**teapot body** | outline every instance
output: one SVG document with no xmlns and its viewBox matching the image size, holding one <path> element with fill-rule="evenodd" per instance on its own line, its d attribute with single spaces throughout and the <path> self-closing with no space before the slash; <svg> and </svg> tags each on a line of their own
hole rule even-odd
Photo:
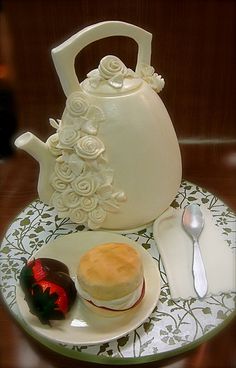
<svg viewBox="0 0 236 368">
<path fill-rule="evenodd" d="M 88 97 L 93 104 L 100 107 L 104 111 L 105 119 L 99 126 L 98 135 L 106 148 L 106 156 L 114 173 L 114 186 L 123 190 L 127 199 L 121 204 L 119 210 L 115 213 L 109 213 L 102 225 L 103 228 L 112 229 L 126 229 L 137 228 L 153 221 L 169 206 L 174 199 L 180 185 L 182 171 L 180 151 L 176 135 L 169 115 L 161 99 L 145 81 L 140 88 L 125 95 L 112 97 L 102 97 L 90 94 Z"/>
</svg>

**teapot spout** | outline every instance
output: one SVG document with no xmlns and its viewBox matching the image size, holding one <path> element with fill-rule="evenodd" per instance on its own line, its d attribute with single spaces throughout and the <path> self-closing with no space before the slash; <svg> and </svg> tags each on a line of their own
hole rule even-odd
<svg viewBox="0 0 236 368">
<path fill-rule="evenodd" d="M 19 136 L 15 141 L 15 143 L 16 147 L 24 150 L 40 163 L 41 162 L 46 159 L 47 153 L 47 148 L 46 144 L 39 139 L 33 134 L 29 132 L 27 132 Z"/>
<path fill-rule="evenodd" d="M 50 152 L 47 145 L 34 135 L 33 133 L 27 132 L 19 136 L 15 141 L 16 147 L 22 149 L 31 155 L 38 162 L 40 166 L 40 170 L 38 184 L 38 192 L 40 200 L 48 204 L 53 193 L 53 189 L 50 184 L 49 180 L 54 168 L 55 162 L 55 158 Z"/>
</svg>

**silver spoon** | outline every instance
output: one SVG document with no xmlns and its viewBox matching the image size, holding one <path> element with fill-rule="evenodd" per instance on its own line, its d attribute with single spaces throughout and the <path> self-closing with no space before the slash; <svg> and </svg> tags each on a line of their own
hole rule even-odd
<svg viewBox="0 0 236 368">
<path fill-rule="evenodd" d="M 204 218 L 199 206 L 196 204 L 189 204 L 185 209 L 183 215 L 183 226 L 185 230 L 192 239 L 193 241 L 193 264 L 192 268 L 193 272 L 194 287 L 197 294 L 201 299 L 206 295 L 207 291 L 207 280 L 204 266 L 199 245 L 198 240 L 203 228 L 204 224 Z"/>
</svg>

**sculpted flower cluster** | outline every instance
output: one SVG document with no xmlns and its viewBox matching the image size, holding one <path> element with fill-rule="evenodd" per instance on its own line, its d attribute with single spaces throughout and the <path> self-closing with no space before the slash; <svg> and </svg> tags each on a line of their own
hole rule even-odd
<svg viewBox="0 0 236 368">
<path fill-rule="evenodd" d="M 112 170 L 109 166 L 105 157 L 105 148 L 104 144 L 97 136 L 99 125 L 104 119 L 103 112 L 96 106 L 89 103 L 85 95 L 81 92 L 74 92 L 67 98 L 66 107 L 61 120 L 56 120 L 50 119 L 51 125 L 56 129 L 56 133 L 49 137 L 47 144 L 50 151 L 56 158 L 56 163 L 50 179 L 50 183 L 54 190 L 51 200 L 52 205 L 56 208 L 60 217 L 68 217 L 74 222 L 85 225 L 92 229 L 101 227 L 107 216 L 107 212 L 118 212 L 120 203 L 126 199 L 125 194 L 121 191 L 114 191 L 113 180 L 114 175 Z"/>
<path fill-rule="evenodd" d="M 135 74 L 131 69 L 127 68 L 121 60 L 117 57 L 112 55 L 108 55 L 101 59 L 100 63 L 97 69 L 91 71 L 87 76 L 89 77 L 90 85 L 95 88 L 102 82 L 107 83 L 114 88 L 119 89 L 123 86 L 123 82 L 125 77 L 133 77 Z"/>
<path fill-rule="evenodd" d="M 101 82 L 107 83 L 114 88 L 119 89 L 123 87 L 124 78 L 128 77 L 133 78 L 141 78 L 144 80 L 158 93 L 163 89 L 165 82 L 161 75 L 157 74 L 152 66 L 145 64 L 141 64 L 140 68 L 138 73 L 133 71 L 125 66 L 123 62 L 117 57 L 112 55 L 108 55 L 101 59 L 100 63 L 97 69 L 93 70 L 87 74 L 90 84 L 93 88 L 97 88 Z"/>
<path fill-rule="evenodd" d="M 165 84 L 164 80 L 161 75 L 159 75 L 157 74 L 152 66 L 146 64 L 142 64 L 141 66 L 140 73 L 141 78 L 147 82 L 151 87 L 152 89 L 158 93 L 163 89 Z"/>
</svg>

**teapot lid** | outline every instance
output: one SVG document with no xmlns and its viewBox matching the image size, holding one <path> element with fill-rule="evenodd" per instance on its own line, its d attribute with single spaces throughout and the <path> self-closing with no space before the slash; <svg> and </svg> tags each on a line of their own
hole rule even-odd
<svg viewBox="0 0 236 368">
<path fill-rule="evenodd" d="M 131 69 L 126 67 L 124 63 L 117 57 L 112 55 L 107 55 L 101 59 L 98 68 L 93 70 L 87 74 L 87 78 L 81 83 L 83 90 L 89 93 L 102 96 L 120 95 L 128 93 L 138 89 L 142 85 L 143 81 L 140 76 Z"/>
</svg>

